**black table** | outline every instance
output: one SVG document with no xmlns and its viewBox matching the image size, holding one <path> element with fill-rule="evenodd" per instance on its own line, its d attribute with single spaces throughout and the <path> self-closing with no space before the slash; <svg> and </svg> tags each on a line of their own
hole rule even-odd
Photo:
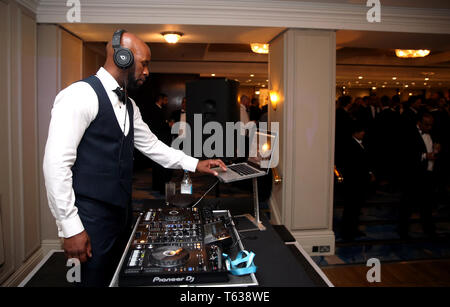
<svg viewBox="0 0 450 307">
<path fill-rule="evenodd" d="M 266 216 L 263 213 L 260 218 L 267 230 L 263 231 L 256 230 L 252 231 L 240 232 L 241 229 L 247 229 L 251 222 L 244 223 L 239 219 L 234 219 L 235 224 L 241 238 L 242 243 L 245 249 L 255 253 L 254 263 L 257 267 L 256 277 L 260 286 L 267 287 L 327 287 L 328 285 L 308 260 L 310 259 L 308 255 L 304 255 L 293 245 L 286 245 L 276 230 L 269 222 Z M 203 200 L 196 206 L 201 207 L 206 206 L 215 210 L 229 210 L 232 216 L 245 213 L 244 210 L 249 208 L 248 204 L 243 205 L 236 199 L 231 200 L 227 199 L 213 198 Z M 164 200 L 149 200 L 134 206 L 135 212 L 141 212 L 151 208 L 158 208 L 164 206 Z"/>
</svg>

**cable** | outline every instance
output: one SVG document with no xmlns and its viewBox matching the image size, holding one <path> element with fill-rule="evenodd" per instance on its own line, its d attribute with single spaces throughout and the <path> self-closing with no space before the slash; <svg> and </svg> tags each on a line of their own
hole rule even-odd
<svg viewBox="0 0 450 307">
<path fill-rule="evenodd" d="M 192 207 L 194 207 L 206 196 L 209 191 L 210 193 L 210 190 L 216 186 L 219 181 L 218 178 L 215 183 L 204 193 L 201 197 Z"/>
<path fill-rule="evenodd" d="M 124 99 L 125 101 L 123 103 L 125 107 L 125 115 L 123 129 L 123 133 L 120 145 L 119 154 L 119 167 L 120 165 L 121 157 L 123 144 L 126 136 L 125 137 L 126 131 L 126 122 L 128 115 L 128 101 L 127 86 L 127 82 L 125 79 L 124 84 L 124 89 L 125 95 Z M 129 129 L 132 129 L 131 125 Z M 120 104 L 120 101 L 119 102 Z"/>
</svg>

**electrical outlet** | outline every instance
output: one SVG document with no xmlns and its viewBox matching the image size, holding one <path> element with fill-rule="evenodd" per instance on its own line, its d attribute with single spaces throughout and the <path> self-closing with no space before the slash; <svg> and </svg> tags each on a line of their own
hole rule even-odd
<svg viewBox="0 0 450 307">
<path fill-rule="evenodd" d="M 330 246 L 328 245 L 324 246 L 319 246 L 319 252 L 322 253 L 329 253 L 330 251 Z"/>
</svg>

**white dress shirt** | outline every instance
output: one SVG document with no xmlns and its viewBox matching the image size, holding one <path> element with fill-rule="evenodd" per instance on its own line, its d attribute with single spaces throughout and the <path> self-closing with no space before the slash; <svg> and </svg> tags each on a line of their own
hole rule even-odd
<svg viewBox="0 0 450 307">
<path fill-rule="evenodd" d="M 180 122 L 179 133 L 179 137 L 180 137 L 184 138 L 186 135 L 186 112 L 183 110 L 182 109 L 180 116 Z"/>
<path fill-rule="evenodd" d="M 99 104 L 97 95 L 91 86 L 85 82 L 76 82 L 64 89 L 56 96 L 51 113 L 51 118 L 43 165 L 44 176 L 50 210 L 55 218 L 58 229 L 58 236 L 67 238 L 82 232 L 84 228 L 78 215 L 78 211 L 75 205 L 75 196 L 72 184 L 72 173 L 71 168 L 76 160 L 78 146 L 86 130 L 97 115 Z M 148 126 L 142 119 L 139 109 L 131 99 L 134 115 L 134 146 L 145 155 L 166 168 L 180 168 L 195 172 L 198 160 L 164 144 L 151 132 Z M 125 115 L 128 119 L 127 110 L 113 90 L 120 86 L 110 73 L 101 67 L 96 75 L 102 83 L 110 100 L 118 122 L 126 136 L 129 132 L 130 120 L 125 120 Z"/>
<path fill-rule="evenodd" d="M 433 151 L 433 142 L 431 137 L 430 134 L 426 133 L 425 133 L 418 127 L 417 127 L 421 135 L 422 139 L 424 142 L 427 152 L 428 153 L 432 153 Z M 433 171 L 434 165 L 434 161 L 432 160 L 428 160 L 427 165 L 427 171 Z M 427 155 L 425 152 L 422 157 L 422 160 L 425 160 Z"/>
</svg>

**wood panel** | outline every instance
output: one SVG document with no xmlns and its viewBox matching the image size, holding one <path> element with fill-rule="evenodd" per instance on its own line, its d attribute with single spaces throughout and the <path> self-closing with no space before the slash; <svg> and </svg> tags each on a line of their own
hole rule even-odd
<svg viewBox="0 0 450 307">
<path fill-rule="evenodd" d="M 24 260 L 30 256 L 40 245 L 39 193 L 38 174 L 37 110 L 36 89 L 36 25 L 35 18 L 24 9 L 21 9 L 20 22 L 21 39 L 20 46 L 20 69 L 21 113 L 22 153 L 23 193 L 23 226 Z"/>
<path fill-rule="evenodd" d="M 11 159 L 10 146 L 10 106 L 11 102 L 10 97 L 10 74 L 11 70 L 10 63 L 10 48 L 0 48 L 0 142 L 5 145 L 0 146 L 0 217 L 2 220 L 2 228 L 3 244 L 0 248 L 0 253 L 3 253 L 5 262 L 0 268 L 0 283 L 13 271 L 13 245 L 12 234 L 13 232 L 11 198 L 11 174 L 10 163 Z M 10 46 L 11 42 L 10 35 L 10 18 L 11 8 L 9 2 L 5 1 L 0 1 L 0 39 L 6 46 Z"/>
</svg>

